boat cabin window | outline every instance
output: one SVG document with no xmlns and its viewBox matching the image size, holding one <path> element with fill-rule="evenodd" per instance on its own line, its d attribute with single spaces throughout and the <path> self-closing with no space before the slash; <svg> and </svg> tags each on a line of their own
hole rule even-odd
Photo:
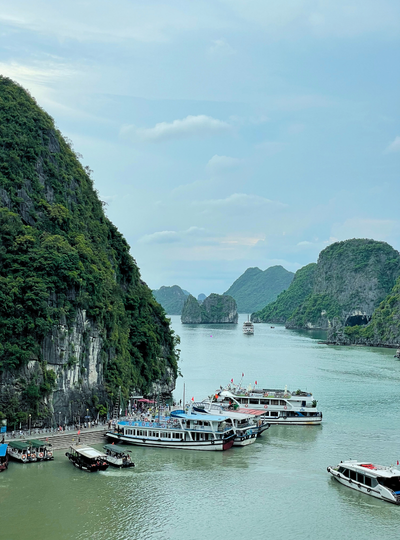
<svg viewBox="0 0 400 540">
<path fill-rule="evenodd" d="M 363 474 L 359 473 L 357 473 L 357 481 L 360 483 L 365 484 L 365 479 Z"/>
<path fill-rule="evenodd" d="M 343 475 L 348 478 L 349 478 L 349 470 L 345 468 L 344 467 Z"/>
<path fill-rule="evenodd" d="M 270 415 L 273 416 L 277 417 L 278 416 L 278 412 L 276 411 L 271 411 Z"/>
<path fill-rule="evenodd" d="M 279 400 L 275 399 L 272 399 L 271 401 L 271 405 L 279 405 Z"/>
<path fill-rule="evenodd" d="M 258 405 L 259 403 L 259 399 L 251 399 L 249 400 L 250 404 Z"/>
<path fill-rule="evenodd" d="M 346 469 L 343 467 L 339 467 L 338 472 L 342 474 L 344 474 L 344 473 Z"/>
<path fill-rule="evenodd" d="M 268 399 L 261 399 L 260 402 L 260 404 L 264 405 L 264 404 L 268 405 L 270 404 L 270 400 Z"/>
<path fill-rule="evenodd" d="M 280 404 L 281 406 L 285 406 L 286 405 L 286 401 L 282 400 L 280 400 Z"/>
<path fill-rule="evenodd" d="M 378 483 L 383 486 L 388 488 L 395 492 L 400 491 L 400 477 L 384 478 L 383 479 L 382 477 L 377 479 Z"/>
<path fill-rule="evenodd" d="M 371 487 L 372 483 L 371 485 L 371 478 L 367 476 L 365 476 L 364 483 L 366 486 Z"/>
<path fill-rule="evenodd" d="M 306 401 L 302 401 L 301 404 L 302 407 L 306 407 Z"/>
<path fill-rule="evenodd" d="M 354 480 L 355 482 L 357 479 L 357 473 L 355 471 L 351 470 L 350 471 L 350 479 Z"/>
</svg>

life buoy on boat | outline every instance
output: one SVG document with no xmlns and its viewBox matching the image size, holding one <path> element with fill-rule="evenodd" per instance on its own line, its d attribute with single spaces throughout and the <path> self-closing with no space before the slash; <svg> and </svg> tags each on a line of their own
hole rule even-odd
<svg viewBox="0 0 400 540">
<path fill-rule="evenodd" d="M 39 458 L 43 458 L 43 454 L 41 451 L 38 455 Z"/>
<path fill-rule="evenodd" d="M 287 406 L 284 406 L 284 409 L 287 410 Z"/>
<path fill-rule="evenodd" d="M 248 404 L 245 404 L 246 409 L 248 406 Z"/>
<path fill-rule="evenodd" d="M 268 407 L 268 405 L 264 405 L 264 409 L 267 409 Z"/>
<path fill-rule="evenodd" d="M 21 459 L 26 459 L 26 455 L 21 455 Z"/>
</svg>

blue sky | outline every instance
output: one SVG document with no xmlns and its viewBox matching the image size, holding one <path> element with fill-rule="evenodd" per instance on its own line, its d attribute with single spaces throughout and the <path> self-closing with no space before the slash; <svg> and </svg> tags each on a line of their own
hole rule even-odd
<svg viewBox="0 0 400 540">
<path fill-rule="evenodd" d="M 248 266 L 268 267 L 279 263 L 292 272 L 317 258 L 320 251 L 334 241 L 357 237 L 384 240 L 400 250 L 399 186 L 400 160 L 400 73 L 399 66 L 400 4 L 397 0 L 212 0 L 170 0 L 162 2 L 150 0 L 68 0 L 61 2 L 16 0 L 3 6 L 0 15 L 0 72 L 22 84 L 53 117 L 61 131 L 72 141 L 84 164 L 90 166 L 100 197 L 108 203 L 107 214 L 128 240 L 143 277 L 151 288 L 177 284 L 195 294 L 225 291 Z"/>
</svg>

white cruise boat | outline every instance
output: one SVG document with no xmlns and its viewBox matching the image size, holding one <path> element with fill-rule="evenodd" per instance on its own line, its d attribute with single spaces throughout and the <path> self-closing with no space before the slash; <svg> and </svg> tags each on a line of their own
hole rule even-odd
<svg viewBox="0 0 400 540">
<path fill-rule="evenodd" d="M 221 388 L 215 392 L 214 400 L 229 410 L 236 410 L 239 412 L 263 411 L 262 419 L 271 424 L 310 425 L 320 424 L 322 421 L 322 413 L 316 409 L 317 402 L 310 393 L 299 390 L 295 392 L 290 392 L 285 386 L 285 389 L 268 389 L 252 388 L 251 385 L 246 389 L 232 383 L 225 388 Z"/>
<path fill-rule="evenodd" d="M 155 421 L 126 421 L 118 422 L 115 430 L 107 432 L 107 437 L 115 441 L 141 446 L 197 450 L 218 451 L 229 450 L 233 445 L 236 434 L 231 423 L 226 415 L 207 415 L 207 417 L 197 414 L 186 413 L 182 410 L 171 411 L 171 416 Z"/>
<path fill-rule="evenodd" d="M 249 317 L 248 320 L 243 323 L 243 334 L 252 335 L 254 334 L 254 324 L 250 321 Z"/>
<path fill-rule="evenodd" d="M 135 465 L 132 461 L 130 455 L 131 451 L 127 451 L 125 448 L 120 446 L 114 444 L 108 444 L 103 447 L 106 452 L 104 457 L 108 464 L 120 468 L 125 468 L 134 467 Z"/>
<path fill-rule="evenodd" d="M 262 420 L 263 411 L 253 412 L 243 411 L 236 411 L 225 409 L 218 403 L 213 403 L 208 400 L 204 400 L 204 401 L 192 404 L 192 411 L 199 414 L 219 414 L 226 415 L 230 420 L 236 433 L 236 436 L 234 440 L 234 446 L 246 446 L 255 442 L 256 438 L 262 434 L 265 430 L 269 429 L 270 424 Z"/>
<path fill-rule="evenodd" d="M 353 460 L 342 461 L 337 467 L 328 467 L 327 470 L 334 478 L 342 484 L 355 490 L 395 504 L 400 504 L 400 470 L 394 468 Z"/>
</svg>

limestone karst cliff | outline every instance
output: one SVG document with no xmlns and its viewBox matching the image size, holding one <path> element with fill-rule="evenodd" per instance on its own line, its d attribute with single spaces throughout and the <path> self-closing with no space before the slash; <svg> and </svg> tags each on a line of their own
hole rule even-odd
<svg viewBox="0 0 400 540">
<path fill-rule="evenodd" d="M 24 89 L 7 78 L 0 77 L 0 411 L 10 422 L 26 422 L 28 415 L 45 423 L 54 422 L 54 410 L 63 419 L 71 420 L 79 415 L 104 413 L 114 400 L 120 388 L 125 399 L 133 391 L 152 393 L 156 391 L 167 392 L 174 388 L 177 371 L 177 358 L 174 345 L 175 338 L 162 309 L 141 277 L 135 261 L 130 255 L 128 243 L 105 215 L 89 171 L 82 166 L 68 143 L 55 127 L 53 121 Z"/>
<path fill-rule="evenodd" d="M 180 315 L 182 311 L 183 306 L 189 294 L 178 286 L 174 285 L 172 286 L 163 286 L 156 290 L 153 290 L 153 295 L 157 301 L 164 309 L 167 314 L 172 315 Z"/>
<path fill-rule="evenodd" d="M 187 299 L 182 310 L 181 321 L 185 324 L 205 324 L 218 323 L 237 324 L 238 320 L 238 316 L 236 302 L 232 297 L 225 295 L 220 295 L 213 293 L 206 298 L 201 304 L 191 294 Z"/>
</svg>

